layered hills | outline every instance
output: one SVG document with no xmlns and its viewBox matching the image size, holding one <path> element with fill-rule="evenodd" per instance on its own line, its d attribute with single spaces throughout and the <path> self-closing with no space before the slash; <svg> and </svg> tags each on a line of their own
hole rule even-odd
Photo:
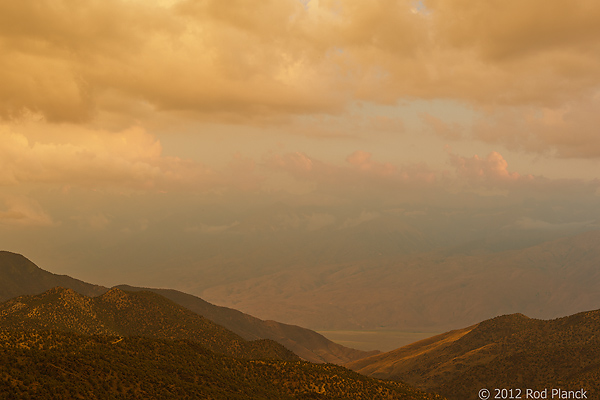
<svg viewBox="0 0 600 400">
<path fill-rule="evenodd" d="M 152 291 L 165 297 L 184 307 L 185 307 L 234 332 L 246 340 L 269 339 L 276 341 L 294 352 L 307 361 L 341 364 L 368 356 L 378 352 L 366 352 L 349 348 L 332 342 L 316 332 L 294 325 L 284 324 L 274 321 L 264 321 L 230 308 L 217 306 L 191 295 L 174 290 L 142 288 L 124 285 L 120 288 L 131 291 Z M 109 289 L 105 287 L 91 284 L 63 275 L 56 275 L 41 269 L 22 255 L 0 250 L 0 301 L 23 295 L 36 295 L 57 286 L 72 289 L 76 292 L 86 296 L 93 297 L 106 293 Z"/>
<path fill-rule="evenodd" d="M 550 388 L 568 390 L 587 390 L 588 399 L 600 393 L 600 309 L 553 320 L 532 319 L 520 314 L 506 315 L 487 320 L 466 328 L 452 331 L 385 353 L 347 364 L 351 369 L 372 377 L 401 380 L 424 390 L 433 391 L 455 400 L 476 399 L 481 388 L 488 388 L 495 395 L 493 388 L 517 388 L 522 390 L 522 399 L 526 394 L 526 389 L 539 390 Z"/>
<path fill-rule="evenodd" d="M 596 290 L 600 282 L 600 231 L 589 232 L 541 243 L 530 247 L 505 250 L 488 247 L 477 243 L 427 252 L 389 257 L 384 254 L 354 261 L 292 267 L 238 282 L 225 284 L 206 289 L 200 295 L 209 301 L 238 309 L 264 319 L 271 319 L 319 330 L 370 330 L 383 329 L 422 332 L 441 332 L 468 326 L 498 315 L 520 312 L 535 318 L 549 319 L 597 308 L 600 303 L 600 292 Z"/>
<path fill-rule="evenodd" d="M 161 295 L 213 321 L 238 334 L 246 340 L 269 339 L 276 341 L 292 351 L 307 361 L 341 364 L 367 357 L 379 353 L 379 351 L 362 351 L 346 347 L 330 341 L 320 334 L 308 329 L 293 325 L 280 323 L 272 320 L 264 321 L 252 316 L 230 308 L 217 306 L 207 302 L 198 297 L 174 290 L 164 289 L 139 288 L 126 285 L 121 285 L 117 287 L 129 291 L 150 291 Z"/>
<path fill-rule="evenodd" d="M 443 400 L 442 396 L 425 393 L 403 383 L 369 378 L 342 367 L 329 364 L 315 364 L 303 361 L 295 354 L 276 342 L 266 339 L 247 341 L 229 330 L 154 292 L 137 290 L 131 291 L 113 288 L 96 297 L 84 296 L 69 288 L 55 287 L 41 294 L 15 297 L 0 304 L 0 395 L 4 398 L 169 399 L 194 398 L 229 399 L 436 399 Z"/>
<path fill-rule="evenodd" d="M 444 400 L 441 396 L 426 394 L 401 383 L 368 378 L 341 367 L 329 364 L 314 364 L 302 361 L 248 360 L 229 357 L 211 352 L 196 342 L 184 340 L 163 340 L 139 337 L 86 336 L 73 333 L 44 331 L 0 331 L 0 398 L 33 398 L 41 400 L 58 398 L 111 399 L 265 399 L 362 399 Z"/>
<path fill-rule="evenodd" d="M 198 343 L 215 352 L 239 358 L 256 359 L 270 358 L 288 360 L 299 360 L 298 356 L 278 343 L 265 339 L 249 342 L 223 327 L 161 296 L 151 292 L 127 292 L 114 288 L 100 296 L 92 298 L 81 295 L 70 289 L 57 287 L 37 296 L 21 296 L 0 304 L 0 329 L 23 330 L 57 330 L 89 335 L 140 336 L 161 339 L 187 339 Z"/>
</svg>

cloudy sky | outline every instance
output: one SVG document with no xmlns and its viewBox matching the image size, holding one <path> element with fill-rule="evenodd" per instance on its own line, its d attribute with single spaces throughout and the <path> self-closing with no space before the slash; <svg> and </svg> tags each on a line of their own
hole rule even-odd
<svg viewBox="0 0 600 400">
<path fill-rule="evenodd" d="M 600 206 L 600 5 L 594 0 L 559 1 L 375 0 L 229 0 L 26 0 L 0 1 L 0 236 L 6 250 L 20 252 L 47 269 L 104 284 L 139 283 L 124 271 L 144 271 L 145 257 L 177 251 L 179 268 L 198 268 L 194 252 L 205 238 L 234 230 L 239 234 L 293 228 L 309 235 L 328 227 L 337 230 L 391 215 L 421 233 L 472 219 L 474 211 L 485 216 L 478 225 L 465 222 L 476 236 L 488 229 L 547 230 L 562 228 L 599 229 Z M 174 260 L 166 256 L 143 283 L 157 285 Z M 286 216 L 272 221 L 275 212 Z"/>
</svg>

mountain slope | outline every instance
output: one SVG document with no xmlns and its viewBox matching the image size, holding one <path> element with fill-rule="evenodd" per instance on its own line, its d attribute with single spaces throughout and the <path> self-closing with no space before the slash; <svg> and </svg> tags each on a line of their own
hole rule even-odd
<svg viewBox="0 0 600 400">
<path fill-rule="evenodd" d="M 81 294 L 92 297 L 100 295 L 109 290 L 102 286 L 90 284 L 67 276 L 54 274 L 41 269 L 32 262 L 22 255 L 5 251 L 0 251 L 0 301 L 4 301 L 17 296 L 39 294 L 58 286 L 70 288 Z"/>
<path fill-rule="evenodd" d="M 0 398 L 24 398 L 47 399 L 61 398 L 102 399 L 228 399 L 303 399 L 444 400 L 439 396 L 423 393 L 405 384 L 390 381 L 386 382 L 368 378 L 341 367 L 332 365 L 320 365 L 299 361 L 255 360 L 236 359 L 213 353 L 194 342 L 183 340 L 162 340 L 139 337 L 84 336 L 72 333 L 43 331 L 0 331 Z"/>
<path fill-rule="evenodd" d="M 341 364 L 368 356 L 378 352 L 366 352 L 341 346 L 310 330 L 296 326 L 279 323 L 275 321 L 264 321 L 230 308 L 216 306 L 197 297 L 173 290 L 139 288 L 126 285 L 120 285 L 125 290 L 137 291 L 142 290 L 152 291 L 166 297 L 175 302 L 236 333 L 247 340 L 268 339 L 274 340 L 293 351 L 307 361 Z M 108 288 L 87 283 L 67 276 L 53 274 L 40 268 L 22 255 L 0 250 L 0 301 L 4 301 L 14 297 L 25 295 L 37 295 L 57 286 L 71 289 L 86 296 L 95 297 L 107 292 Z"/>
<path fill-rule="evenodd" d="M 142 336 L 161 339 L 185 339 L 197 342 L 216 352 L 236 357 L 252 359 L 270 358 L 289 360 L 299 359 L 296 355 L 276 342 L 266 339 L 249 342 L 223 327 L 157 294 L 149 292 L 127 292 L 114 288 L 99 297 L 92 298 L 81 295 L 72 290 L 58 287 L 36 296 L 22 296 L 0 304 L 0 328 L 5 329 L 32 330 L 59 330 L 84 334 L 116 335 L 123 336 Z"/>
<path fill-rule="evenodd" d="M 600 334 L 600 310 L 573 315 L 553 320 L 537 320 L 518 314 L 500 316 L 461 330 L 451 331 L 395 350 L 347 364 L 351 369 L 372 377 L 401 380 L 420 388 L 436 392 L 455 400 L 475 398 L 480 388 L 521 388 L 525 397 L 525 389 L 561 388 L 567 390 L 587 389 L 590 393 L 600 393 Z"/>
<path fill-rule="evenodd" d="M 252 316 L 230 308 L 216 306 L 197 297 L 174 290 L 162 289 L 138 288 L 126 285 L 121 285 L 117 287 L 129 291 L 145 290 L 157 293 L 235 332 L 247 340 L 266 339 L 274 340 L 283 345 L 307 361 L 319 363 L 329 363 L 342 364 L 380 353 L 377 351 L 366 352 L 350 348 L 334 343 L 318 333 L 298 326 L 285 324 L 274 321 L 264 321 Z"/>
</svg>

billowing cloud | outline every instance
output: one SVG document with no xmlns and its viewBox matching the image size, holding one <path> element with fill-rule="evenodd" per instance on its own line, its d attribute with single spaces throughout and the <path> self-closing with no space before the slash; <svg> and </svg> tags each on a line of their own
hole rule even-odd
<svg viewBox="0 0 600 400">
<path fill-rule="evenodd" d="M 76 185 L 89 187 L 110 186 L 125 186 L 131 188 L 160 190 L 188 185 L 210 186 L 216 184 L 219 179 L 213 171 L 203 165 L 175 157 L 162 157 L 162 146 L 154 137 L 140 128 L 132 128 L 118 133 L 96 132 L 87 130 L 79 131 L 80 136 L 61 142 L 45 142 L 28 139 L 26 135 L 5 129 L 0 132 L 0 185 L 14 185 L 32 183 L 51 183 L 65 185 Z"/>
<path fill-rule="evenodd" d="M 144 7 L 132 2 L 114 0 L 74 3 L 70 1 L 26 1 L 12 4 L 4 2 L 0 6 L 0 35 L 2 39 L 0 61 L 3 66 L 3 73 L 0 79 L 0 116 L 17 117 L 25 110 L 41 114 L 50 121 L 82 121 L 92 118 L 96 104 L 96 97 L 103 89 L 103 82 L 93 75 L 93 65 L 100 65 L 104 68 L 109 68 L 108 62 L 121 65 L 123 70 L 126 62 L 148 37 L 148 32 L 155 34 L 168 26 L 168 21 L 160 15 L 158 7 Z"/>
<path fill-rule="evenodd" d="M 456 170 L 457 177 L 462 180 L 463 179 L 471 183 L 487 185 L 500 185 L 504 186 L 510 183 L 532 182 L 535 178 L 529 174 L 523 176 L 516 172 L 510 172 L 508 169 L 508 163 L 500 153 L 493 151 L 484 158 L 475 155 L 471 158 L 450 154 L 450 163 Z"/>
<path fill-rule="evenodd" d="M 391 201 L 405 200 L 437 202 L 446 195 L 459 195 L 455 200 L 460 202 L 465 200 L 460 194 L 468 193 L 486 196 L 506 196 L 511 194 L 514 198 L 538 198 L 579 197 L 583 200 L 593 198 L 600 184 L 597 180 L 587 181 L 572 179 L 551 179 L 541 176 L 511 170 L 507 161 L 499 152 L 494 151 L 483 157 L 475 155 L 469 157 L 448 153 L 447 165 L 451 168 L 433 169 L 422 163 L 410 164 L 401 164 L 375 161 L 369 152 L 359 150 L 348 156 L 344 165 L 340 165 L 319 160 L 300 152 L 269 156 L 264 164 L 269 170 L 285 172 L 299 181 L 311 183 L 313 192 L 334 193 L 343 197 L 354 196 L 366 196 L 377 202 L 384 198 Z"/>
<path fill-rule="evenodd" d="M 351 201 L 362 198 L 378 201 L 395 201 L 399 195 L 404 198 L 423 199 L 429 190 L 434 190 L 440 187 L 444 173 L 440 171 L 433 171 L 424 164 L 416 164 L 398 165 L 388 162 L 375 161 L 369 152 L 358 150 L 348 156 L 343 164 L 332 163 L 312 158 L 306 154 L 298 152 L 279 155 L 271 155 L 265 161 L 264 165 L 271 171 L 283 171 L 301 183 L 309 183 L 311 187 L 310 191 L 315 194 L 330 194 Z"/>
<path fill-rule="evenodd" d="M 391 175 L 397 170 L 391 163 L 378 163 L 372 160 L 372 154 L 368 152 L 358 150 L 346 158 L 346 161 L 359 170 L 371 173 L 382 176 L 386 176 Z"/>
<path fill-rule="evenodd" d="M 314 161 L 306 154 L 299 152 L 292 153 L 289 153 L 282 156 L 276 155 L 270 156 L 266 161 L 268 167 L 280 169 L 290 173 L 295 176 L 302 177 L 307 177 L 315 171 L 323 171 L 329 168 L 326 165 L 318 161 Z"/>
<path fill-rule="evenodd" d="M 6 246 L 31 254 L 55 253 L 53 265 L 72 265 L 75 276 L 82 267 L 95 269 L 90 281 L 130 271 L 132 279 L 148 277 L 147 285 L 186 278 L 172 269 L 193 270 L 206 282 L 225 282 L 224 270 L 237 280 L 282 264 L 280 255 L 306 260 L 307 243 L 317 238 L 319 248 L 333 248 L 336 255 L 352 255 L 346 249 L 366 245 L 362 231 L 377 241 L 419 249 L 453 245 L 494 235 L 508 235 L 513 242 L 542 230 L 554 234 L 598 227 L 600 136 L 600 3 L 595 1 L 437 0 L 91 0 L 25 0 L 0 3 L 0 235 Z M 247 255 L 268 253 L 273 263 L 257 258 L 250 262 Z M 287 243 L 298 245 L 298 253 L 290 253 Z M 330 234 L 352 231 L 351 238 Z M 202 268 L 211 265 L 212 277 Z M 453 152 L 442 152 L 449 142 Z"/>
<path fill-rule="evenodd" d="M 436 173 L 430 170 L 424 165 L 414 165 L 396 166 L 388 162 L 379 162 L 372 160 L 372 153 L 359 150 L 346 157 L 346 165 L 338 165 L 314 159 L 303 153 L 298 152 L 281 155 L 272 155 L 266 159 L 265 165 L 272 170 L 284 171 L 298 179 L 311 181 L 325 188 L 337 188 L 346 191 L 361 191 L 367 188 L 388 191 L 393 191 L 403 186 L 428 186 L 436 181 Z"/>
<path fill-rule="evenodd" d="M 561 2 L 550 4 L 541 0 L 533 0 L 524 4 L 515 0 L 475 3 L 464 0 L 449 2 L 437 0 L 429 0 L 425 3 L 431 9 L 439 34 L 443 34 L 446 42 L 455 46 L 473 46 L 488 60 L 502 60 L 518 58 L 539 52 L 557 49 L 571 48 L 576 43 L 580 44 L 579 49 L 583 51 L 588 47 L 598 43 L 597 38 L 600 33 L 600 28 L 597 23 L 600 18 L 600 9 L 597 3 L 591 0 L 586 0 L 575 2 Z"/>
<path fill-rule="evenodd" d="M 532 2 L 525 5 L 516 1 L 480 3 L 425 1 L 427 12 L 414 12 L 413 1 L 310 1 L 305 8 L 298 0 L 267 1 L 256 4 L 241 2 L 225 5 L 213 0 L 184 0 L 166 8 L 155 3 L 117 0 L 76 4 L 62 0 L 54 1 L 7 3 L 0 7 L 3 66 L 1 112 L 6 117 L 26 109 L 43 114 L 47 119 L 76 121 L 92 117 L 109 96 L 119 95 L 133 102 L 146 102 L 159 110 L 184 110 L 201 113 L 248 117 L 267 114 L 301 114 L 338 112 L 346 105 L 357 100 L 391 103 L 404 98 L 454 98 L 468 102 L 490 104 L 544 104 L 556 106 L 571 98 L 583 96 L 598 90 L 600 72 L 598 56 L 600 8 L 595 2 L 561 3 Z"/>
<path fill-rule="evenodd" d="M 307 27 L 294 20 L 305 9 L 295 0 L 248 5 L 241 3 L 225 7 L 213 1 L 182 1 L 169 8 L 158 6 L 154 3 L 115 0 L 106 2 L 87 2 L 75 5 L 64 0 L 56 2 L 23 2 L 17 5 L 4 5 L 0 9 L 2 15 L 3 63 L 6 68 L 0 83 L 4 95 L 0 102 L 0 115 L 13 118 L 26 110 L 40 113 L 50 120 L 82 121 L 92 118 L 95 112 L 109 108 L 116 95 L 134 103 L 150 103 L 155 110 L 191 111 L 197 113 L 220 113 L 223 118 L 237 114 L 302 113 L 339 107 L 338 95 L 332 89 L 335 65 L 328 65 L 317 60 L 324 51 L 304 55 L 306 47 L 304 31 Z M 320 64 L 331 71 L 323 76 Z"/>
<path fill-rule="evenodd" d="M 557 157 L 600 157 L 600 141 L 597 134 L 600 85 L 600 7 L 594 2 L 561 3 L 502 1 L 483 2 L 427 0 L 417 9 L 413 0 L 399 1 L 271 0 L 253 4 L 242 1 L 184 0 L 165 3 L 121 0 L 79 2 L 42 0 L 0 4 L 0 118 L 16 121 L 34 116 L 53 123 L 69 121 L 83 126 L 80 141 L 32 138 L 17 131 L 2 132 L 0 183 L 36 182 L 164 188 L 178 186 L 260 188 L 259 168 L 251 158 L 238 157 L 226 170 L 217 172 L 201 163 L 162 155 L 159 141 L 150 134 L 153 120 L 166 114 L 181 123 L 190 119 L 230 124 L 286 124 L 284 133 L 316 138 L 384 138 L 388 135 L 416 136 L 422 132 L 392 112 L 379 114 L 373 104 L 393 105 L 414 100 L 446 99 L 473 111 L 476 121 L 455 121 L 433 113 L 421 112 L 419 121 L 445 140 L 477 140 L 499 147 Z M 395 161 L 380 162 L 361 150 L 349 156 L 342 166 L 330 160 L 318 161 L 301 152 L 273 157 L 268 163 L 307 181 L 361 187 L 431 184 L 440 181 L 444 171 L 432 171 L 423 164 L 402 164 Z M 463 179 L 484 182 L 522 182 L 490 157 L 476 160 L 455 158 L 452 165 Z M 209 129 L 199 129 L 197 135 L 213 135 Z M 146 133 L 134 132 L 133 126 L 143 126 Z"/>
</svg>

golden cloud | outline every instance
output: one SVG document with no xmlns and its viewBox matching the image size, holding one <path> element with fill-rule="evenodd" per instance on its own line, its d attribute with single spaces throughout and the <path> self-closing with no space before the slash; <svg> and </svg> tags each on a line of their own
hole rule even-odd
<svg viewBox="0 0 600 400">
<path fill-rule="evenodd" d="M 101 107 L 102 92 L 112 90 L 135 101 L 146 101 L 163 110 L 191 110 L 197 112 L 297 114 L 334 111 L 357 99 L 387 102 L 414 97 L 447 97 L 476 102 L 545 102 L 583 93 L 591 84 L 598 87 L 598 58 L 600 6 L 590 2 L 564 3 L 479 2 L 427 2 L 428 14 L 414 13 L 411 1 L 311 1 L 306 8 L 296 0 L 269 1 L 258 3 L 185 0 L 167 8 L 155 4 L 114 0 L 105 2 L 91 1 L 75 4 L 64 0 L 5 4 L 0 8 L 3 63 L 7 69 L 2 78 L 2 112 L 5 117 L 25 108 L 42 113 L 51 120 L 78 120 L 89 118 L 95 107 Z"/>
<path fill-rule="evenodd" d="M 495 0 L 483 2 L 473 2 L 466 0 L 460 0 L 449 2 L 441 0 L 429 0 L 425 3 L 430 7 L 432 16 L 435 20 L 436 32 L 444 43 L 457 47 L 474 48 L 481 54 L 483 59 L 491 61 L 506 61 L 534 56 L 538 53 L 565 49 L 569 51 L 582 52 L 597 47 L 600 30 L 600 8 L 597 2 L 590 0 L 583 0 L 575 2 L 555 2 L 551 3 L 541 0 L 532 0 L 525 3 L 515 0 Z"/>
<path fill-rule="evenodd" d="M 132 188 L 157 190 L 192 185 L 207 187 L 218 185 L 215 173 L 203 165 L 173 157 L 163 157 L 160 142 L 140 128 L 132 128 L 122 132 L 114 133 L 85 130 L 76 130 L 77 138 L 56 142 L 30 141 L 26 135 L 6 130 L 0 131 L 0 184 L 7 185 L 34 183 L 53 183 L 91 187 L 106 186 L 124 186 Z"/>
<path fill-rule="evenodd" d="M 574 103 L 589 101 L 600 89 L 600 4 L 590 0 L 550 3 L 537 0 L 524 4 L 515 0 L 486 2 L 426 0 L 422 11 L 415 11 L 414 1 L 312 0 L 306 4 L 296 0 L 274 0 L 252 3 L 245 1 L 183 0 L 166 7 L 157 3 L 120 0 L 74 2 L 66 0 L 23 1 L 0 4 L 0 62 L 4 68 L 0 80 L 0 118 L 17 118 L 25 112 L 39 113 L 48 121 L 84 122 L 118 113 L 124 117 L 123 126 L 129 126 L 139 117 L 150 118 L 158 112 L 222 122 L 259 120 L 280 122 L 292 116 L 343 113 L 346 107 L 360 101 L 390 104 L 409 99 L 450 99 L 494 112 L 501 106 L 560 110 Z M 539 144 L 561 149 L 564 155 L 581 155 L 584 147 L 565 149 L 553 132 L 539 131 Z M 428 122 L 452 137 L 461 136 L 441 122 L 428 118 Z M 570 136 L 582 142 L 590 136 L 579 129 Z M 526 133 L 514 140 L 528 141 Z M 496 131 L 500 138 L 511 133 Z"/>
<path fill-rule="evenodd" d="M 508 169 L 508 163 L 500 153 L 493 151 L 484 158 L 475 155 L 471 158 L 459 156 L 454 154 L 450 154 L 450 163 L 455 167 L 457 176 L 473 184 L 482 184 L 488 186 L 495 186 L 500 185 L 504 186 L 509 183 L 522 182 L 532 182 L 535 178 L 529 174 L 523 176 L 516 172 L 510 172 Z"/>
<path fill-rule="evenodd" d="M 393 163 L 375 161 L 369 152 L 359 150 L 346 157 L 346 164 L 340 165 L 319 160 L 300 152 L 289 153 L 281 155 L 272 154 L 265 158 L 263 165 L 270 171 L 286 172 L 298 182 L 311 183 L 311 191 L 315 193 L 328 193 L 344 198 L 351 196 L 365 196 L 372 199 L 384 199 L 390 202 L 409 199 L 420 201 L 427 199 L 438 201 L 450 195 L 464 193 L 473 193 L 486 196 L 505 196 L 510 195 L 532 197 L 548 196 L 553 197 L 559 196 L 589 198 L 594 196 L 600 182 L 571 179 L 552 179 L 511 170 L 507 161 L 499 152 L 493 151 L 483 158 L 477 155 L 469 157 L 448 153 L 448 164 L 451 169 L 433 169 L 422 163 L 397 165 Z"/>
</svg>

